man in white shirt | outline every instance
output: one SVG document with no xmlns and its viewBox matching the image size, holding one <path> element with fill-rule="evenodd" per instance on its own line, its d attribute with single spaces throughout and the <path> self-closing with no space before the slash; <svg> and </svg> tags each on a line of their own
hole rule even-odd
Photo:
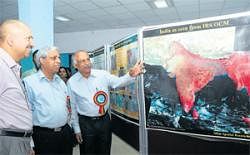
<svg viewBox="0 0 250 155">
<path fill-rule="evenodd" d="M 91 64 L 90 60 L 89 55 L 87 51 L 81 50 L 75 53 L 73 57 L 73 62 L 75 66 L 78 70 L 68 81 L 68 90 L 70 95 L 72 110 L 72 115 L 73 127 L 76 134 L 77 139 L 80 144 L 80 154 L 110 154 L 111 140 L 110 117 L 108 113 L 109 103 L 109 92 L 108 88 L 111 87 L 115 88 L 124 86 L 132 82 L 134 78 L 142 72 L 143 63 L 141 61 L 137 62 L 135 66 L 131 69 L 130 69 L 129 73 L 121 77 L 114 76 L 107 72 L 103 70 L 99 70 L 91 69 Z"/>
<path fill-rule="evenodd" d="M 31 111 L 29 107 L 22 82 L 20 78 L 20 67 L 19 62 L 23 57 L 28 57 L 32 47 L 33 47 L 33 39 L 31 30 L 23 23 L 17 20 L 7 20 L 0 25 L 0 91 L 0 155 L 26 155 L 30 153 L 31 149 L 30 145 L 32 125 L 32 116 Z"/>
</svg>

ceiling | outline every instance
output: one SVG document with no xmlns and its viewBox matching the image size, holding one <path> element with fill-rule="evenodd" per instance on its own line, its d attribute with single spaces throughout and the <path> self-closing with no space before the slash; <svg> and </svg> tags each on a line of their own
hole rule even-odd
<svg viewBox="0 0 250 155">
<path fill-rule="evenodd" d="M 55 29 L 53 30 L 57 33 L 62 33 L 82 31 L 88 31 L 106 29 L 114 29 L 121 28 L 138 27 L 152 25 L 182 21 L 207 17 L 236 13 L 246 11 L 250 11 L 250 0 L 172 0 L 173 7 L 160 9 L 153 7 L 152 0 L 55 0 L 54 16 L 62 15 L 72 19 L 70 22 L 60 22 L 56 20 L 54 22 Z M 17 0 L 0 0 L 0 21 L 10 18 L 18 18 L 18 11 Z"/>
</svg>

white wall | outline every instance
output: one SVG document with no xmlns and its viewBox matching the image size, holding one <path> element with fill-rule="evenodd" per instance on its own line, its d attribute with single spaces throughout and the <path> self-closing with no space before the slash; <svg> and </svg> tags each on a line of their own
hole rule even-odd
<svg viewBox="0 0 250 155">
<path fill-rule="evenodd" d="M 72 53 L 76 51 L 77 50 L 83 49 L 88 50 L 92 50 L 100 47 L 105 44 L 111 44 L 111 43 L 119 40 L 131 34 L 137 33 L 138 28 L 128 28 L 124 29 L 110 29 L 106 30 L 88 31 L 79 32 L 67 33 L 56 33 L 55 36 L 55 46 L 57 46 L 60 50 L 63 53 L 67 52 L 68 53 Z"/>
</svg>

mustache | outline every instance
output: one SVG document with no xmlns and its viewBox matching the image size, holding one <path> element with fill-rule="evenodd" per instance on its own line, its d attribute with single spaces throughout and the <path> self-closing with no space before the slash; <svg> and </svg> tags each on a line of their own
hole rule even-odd
<svg viewBox="0 0 250 155">
<path fill-rule="evenodd" d="M 89 68 L 93 65 L 89 64 L 87 64 L 82 67 L 86 68 Z"/>
</svg>

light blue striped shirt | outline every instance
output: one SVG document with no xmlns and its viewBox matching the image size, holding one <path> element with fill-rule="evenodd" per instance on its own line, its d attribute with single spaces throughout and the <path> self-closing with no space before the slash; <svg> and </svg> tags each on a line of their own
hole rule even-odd
<svg viewBox="0 0 250 155">
<path fill-rule="evenodd" d="M 41 70 L 38 71 L 38 72 L 25 78 L 24 79 L 25 87 L 27 91 L 28 99 L 31 105 L 33 121 L 33 126 L 38 126 L 52 128 L 60 127 L 66 124 L 67 122 L 68 116 L 68 112 L 66 104 L 67 92 L 67 88 L 64 82 L 58 75 L 54 75 L 53 79 L 51 81 L 47 79 Z"/>
<path fill-rule="evenodd" d="M 104 108 L 106 112 L 109 107 L 109 87 L 115 88 L 124 86 L 132 82 L 135 78 L 131 77 L 127 74 L 121 77 L 120 78 L 111 74 L 106 71 L 102 70 L 98 70 L 92 69 L 89 78 L 85 78 L 78 72 L 73 75 L 67 82 L 68 90 L 70 96 L 72 111 L 72 123 L 75 133 L 77 133 L 81 132 L 80 130 L 78 116 L 78 112 L 80 115 L 91 116 L 99 116 L 99 108 L 100 107 L 95 104 L 93 99 L 95 94 L 99 91 L 103 91 L 107 93 L 108 97 L 108 102 L 104 107 Z"/>
</svg>

